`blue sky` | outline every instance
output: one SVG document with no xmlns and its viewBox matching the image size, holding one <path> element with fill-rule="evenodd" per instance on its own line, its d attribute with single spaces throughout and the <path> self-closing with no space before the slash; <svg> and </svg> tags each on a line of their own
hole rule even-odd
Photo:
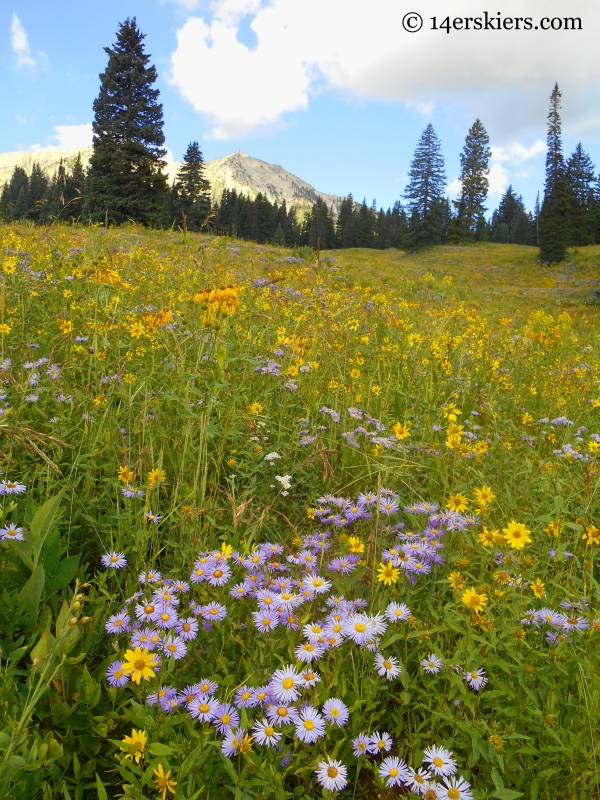
<svg viewBox="0 0 600 800">
<path fill-rule="evenodd" d="M 442 143 L 450 192 L 457 190 L 459 155 L 469 126 L 479 116 L 490 134 L 493 154 L 488 205 L 491 211 L 509 182 L 532 207 L 538 190 L 543 189 L 547 100 L 556 80 L 563 91 L 563 129 L 566 154 L 581 140 L 600 170 L 600 50 L 594 41 L 600 26 L 600 4 L 591 0 L 503 0 L 500 16 L 565 17 L 565 13 L 582 18 L 582 31 L 431 31 L 429 20 L 482 15 L 480 5 L 463 0 L 370 0 L 369 4 L 351 0 L 107 0 L 101 4 L 77 2 L 10 4 L 10 0 L 0 10 L 0 79 L 3 87 L 0 151 L 72 148 L 88 144 L 93 102 L 107 57 L 102 48 L 113 43 L 118 22 L 135 15 L 158 71 L 167 145 L 178 161 L 190 140 L 199 140 L 207 161 L 238 150 L 282 166 L 325 192 L 363 199 L 387 207 L 400 197 L 416 142 L 427 123 L 431 121 Z M 425 25 L 419 33 L 406 33 L 401 26 L 405 14 L 418 8 Z M 489 6 L 490 17 L 499 9 Z"/>
</svg>

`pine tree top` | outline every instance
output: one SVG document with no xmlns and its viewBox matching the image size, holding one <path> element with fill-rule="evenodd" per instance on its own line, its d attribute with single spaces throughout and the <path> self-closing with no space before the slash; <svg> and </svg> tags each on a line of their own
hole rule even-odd
<svg viewBox="0 0 600 800">
<path fill-rule="evenodd" d="M 119 24 L 115 46 L 103 48 L 109 57 L 107 68 L 100 76 L 101 83 L 100 92 L 93 105 L 95 117 L 93 124 L 94 146 L 100 140 L 109 140 L 115 143 L 138 142 L 162 159 L 167 152 L 161 148 L 165 140 L 162 128 L 163 118 L 162 104 L 158 103 L 159 90 L 152 88 L 157 78 L 156 67 L 147 65 L 151 57 L 145 51 L 143 41 L 146 36 L 140 32 L 135 17 Z"/>
</svg>

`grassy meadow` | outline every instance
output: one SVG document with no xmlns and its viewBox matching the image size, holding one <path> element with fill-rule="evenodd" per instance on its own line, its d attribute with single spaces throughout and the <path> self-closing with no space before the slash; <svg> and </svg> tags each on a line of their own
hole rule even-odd
<svg viewBox="0 0 600 800">
<path fill-rule="evenodd" d="M 600 799 L 600 563 L 600 295 L 600 246 L 570 252 L 567 263 L 541 268 L 534 248 L 490 244 L 437 248 L 413 255 L 395 251 L 343 250 L 314 255 L 218 237 L 152 232 L 134 228 L 39 228 L 0 226 L 0 400 L 0 565 L 0 798 L 85 800 L 123 797 L 254 800 L 420 797 L 432 800 Z"/>
</svg>

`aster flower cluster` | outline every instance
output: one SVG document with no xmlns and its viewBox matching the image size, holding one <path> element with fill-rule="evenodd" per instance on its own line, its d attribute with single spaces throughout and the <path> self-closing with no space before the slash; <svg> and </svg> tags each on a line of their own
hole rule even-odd
<svg viewBox="0 0 600 800">
<path fill-rule="evenodd" d="M 563 601 L 560 605 L 564 611 L 556 611 L 549 607 L 545 607 L 538 609 L 530 608 L 525 611 L 520 621 L 523 626 L 532 626 L 535 630 L 546 626 L 545 638 L 550 644 L 555 646 L 563 642 L 569 642 L 568 635 L 573 632 L 583 632 L 589 629 L 600 630 L 600 620 L 596 619 L 591 620 L 584 616 L 585 606 L 580 602 Z"/>
</svg>

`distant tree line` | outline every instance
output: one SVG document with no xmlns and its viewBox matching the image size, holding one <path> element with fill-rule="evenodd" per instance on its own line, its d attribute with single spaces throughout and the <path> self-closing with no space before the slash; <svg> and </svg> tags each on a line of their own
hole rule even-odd
<svg viewBox="0 0 600 800">
<path fill-rule="evenodd" d="M 158 102 L 159 90 L 153 87 L 158 74 L 144 48 L 144 37 L 133 18 L 120 24 L 115 45 L 104 49 L 108 56 L 107 68 L 100 76 L 100 90 L 93 106 L 93 153 L 86 171 L 79 156 L 70 172 L 61 161 L 55 175 L 48 180 L 37 162 L 28 176 L 23 167 L 16 167 L 0 196 L 0 217 L 6 220 L 28 219 L 43 225 L 59 219 L 111 224 L 131 221 L 150 226 L 198 231 L 208 230 L 258 242 L 290 246 L 307 245 L 324 249 L 358 247 L 383 249 L 393 247 L 411 250 L 438 244 L 483 241 L 539 246 L 543 264 L 563 260 L 567 247 L 600 243 L 600 176 L 580 143 L 567 161 L 563 158 L 560 115 L 561 93 L 556 85 L 551 95 L 548 125 L 545 187 L 541 205 L 538 197 L 533 211 L 527 211 L 522 198 L 509 186 L 495 211 L 486 220 L 490 150 L 489 137 L 479 118 L 469 129 L 461 155 L 460 194 L 453 202 L 446 195 L 445 163 L 439 140 L 431 124 L 426 127 L 415 149 L 403 198 L 387 210 L 355 201 L 351 195 L 344 199 L 336 213 L 320 197 L 301 221 L 286 203 L 272 203 L 262 192 L 253 198 L 225 189 L 219 203 L 212 205 L 203 157 L 198 142 L 190 142 L 174 183 L 169 187 L 166 176 L 162 105 Z"/>
</svg>

